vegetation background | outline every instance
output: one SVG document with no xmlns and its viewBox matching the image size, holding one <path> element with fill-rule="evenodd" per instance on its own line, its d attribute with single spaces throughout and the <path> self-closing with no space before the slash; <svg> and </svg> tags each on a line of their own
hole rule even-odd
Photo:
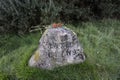
<svg viewBox="0 0 120 80">
<path fill-rule="evenodd" d="M 120 0 L 0 0 L 0 80 L 120 80 Z M 38 42 L 41 36 L 45 29 L 44 25 L 48 25 L 54 22 L 61 22 L 65 23 L 65 26 L 73 30 L 77 35 L 82 45 L 87 56 L 86 60 L 84 63 L 72 65 L 56 68 L 55 69 L 50 71 L 48 70 L 44 70 L 40 69 L 32 68 L 28 66 L 28 61 L 31 56 L 37 48 L 39 43 Z M 39 26 L 40 30 L 40 32 L 34 32 L 30 33 L 30 30 L 36 28 L 36 26 Z"/>
<path fill-rule="evenodd" d="M 25 33 L 29 31 L 29 30 L 32 26 L 41 25 L 46 25 L 50 24 L 54 22 L 75 23 L 74 24 L 78 23 L 82 21 L 90 21 L 94 19 L 94 20 L 98 20 L 106 18 L 119 19 L 120 19 L 120 0 L 63 0 L 65 1 L 59 0 L 0 0 L 0 33 L 19 33 L 17 34 L 21 33 Z"/>
</svg>

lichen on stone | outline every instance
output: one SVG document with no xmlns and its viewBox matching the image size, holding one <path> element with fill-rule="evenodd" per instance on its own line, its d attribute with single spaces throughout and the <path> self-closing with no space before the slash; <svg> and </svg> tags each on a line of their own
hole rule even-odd
<svg viewBox="0 0 120 80">
<path fill-rule="evenodd" d="M 42 35 L 45 36 L 48 31 L 49 30 L 45 30 L 44 34 Z"/>
<path fill-rule="evenodd" d="M 34 61 L 36 61 L 36 63 L 39 59 L 40 57 L 38 49 L 37 51 L 35 51 L 34 57 Z"/>
</svg>

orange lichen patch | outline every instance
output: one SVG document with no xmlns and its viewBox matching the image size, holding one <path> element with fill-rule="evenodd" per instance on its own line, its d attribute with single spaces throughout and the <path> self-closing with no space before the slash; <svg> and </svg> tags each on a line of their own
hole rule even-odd
<svg viewBox="0 0 120 80">
<path fill-rule="evenodd" d="M 62 27 L 64 25 L 61 23 L 53 23 L 52 26 L 54 28 Z"/>
<path fill-rule="evenodd" d="M 39 55 L 39 51 L 37 50 L 34 55 L 34 60 L 37 61 L 38 61 L 40 56 Z"/>
<path fill-rule="evenodd" d="M 62 23 L 58 23 L 57 26 L 58 27 L 62 27 L 64 25 Z"/>
<path fill-rule="evenodd" d="M 57 28 L 57 24 L 55 23 L 53 23 L 52 26 L 53 28 Z"/>
</svg>

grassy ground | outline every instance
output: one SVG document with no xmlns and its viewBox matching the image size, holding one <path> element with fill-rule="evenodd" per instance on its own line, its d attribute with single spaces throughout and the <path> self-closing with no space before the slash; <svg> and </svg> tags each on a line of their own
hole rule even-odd
<svg viewBox="0 0 120 80">
<path fill-rule="evenodd" d="M 80 24 L 79 25 L 74 27 L 72 25 L 68 25 L 66 26 L 70 28 L 74 31 L 75 31 L 84 49 L 85 54 L 86 52 L 87 57 L 85 62 L 80 64 L 70 65 L 62 67 L 57 68 L 53 70 L 52 71 L 39 69 L 28 67 L 28 64 L 27 64 L 30 57 L 37 48 L 38 46 L 38 42 L 41 36 L 40 32 L 36 33 L 28 34 L 20 37 L 15 35 L 0 35 L 0 80 L 120 80 L 120 21 L 112 20 L 101 20 L 103 21 L 98 21 L 88 22 Z"/>
</svg>

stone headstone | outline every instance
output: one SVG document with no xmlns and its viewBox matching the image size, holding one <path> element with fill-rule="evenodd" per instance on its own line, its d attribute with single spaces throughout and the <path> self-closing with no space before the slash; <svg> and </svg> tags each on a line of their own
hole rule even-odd
<svg viewBox="0 0 120 80">
<path fill-rule="evenodd" d="M 83 62 L 85 60 L 85 56 L 83 52 L 83 49 L 80 44 L 76 34 L 72 31 L 69 29 L 65 27 L 61 27 L 53 28 L 51 27 L 47 29 L 42 36 L 39 42 L 39 46 L 35 53 L 32 56 L 29 61 L 29 66 L 41 68 L 46 69 L 53 69 L 53 68 L 61 66 L 70 64 L 79 63 Z"/>
</svg>

